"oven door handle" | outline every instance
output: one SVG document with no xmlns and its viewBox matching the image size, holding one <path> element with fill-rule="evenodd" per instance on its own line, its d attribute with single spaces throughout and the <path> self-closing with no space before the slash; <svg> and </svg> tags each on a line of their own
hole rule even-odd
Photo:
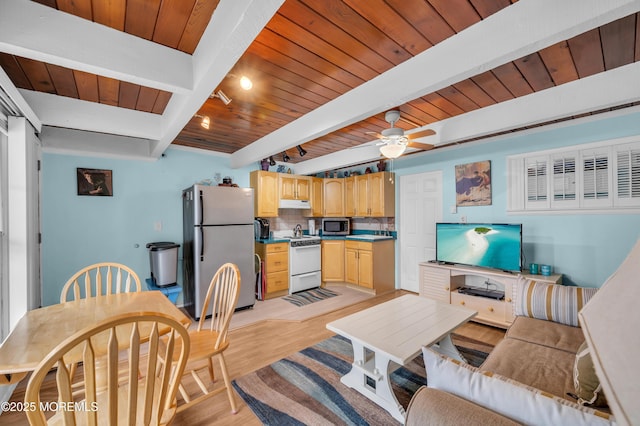
<svg viewBox="0 0 640 426">
<path fill-rule="evenodd" d="M 302 274 L 295 275 L 295 277 L 302 278 L 310 276 L 313 276 L 318 274 L 322 271 L 315 271 L 311 272 Z"/>
<path fill-rule="evenodd" d="M 315 248 L 319 248 L 320 246 L 320 244 L 313 244 L 315 245 L 299 246 L 291 247 L 294 249 L 302 249 Z"/>
</svg>

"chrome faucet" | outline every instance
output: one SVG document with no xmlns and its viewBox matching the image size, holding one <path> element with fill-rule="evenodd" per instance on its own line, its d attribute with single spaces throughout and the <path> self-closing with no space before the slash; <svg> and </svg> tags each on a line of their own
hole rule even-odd
<svg viewBox="0 0 640 426">
<path fill-rule="evenodd" d="M 295 238 L 299 238 L 302 237 L 302 229 L 300 224 L 298 224 L 294 227 L 293 232 Z"/>
</svg>

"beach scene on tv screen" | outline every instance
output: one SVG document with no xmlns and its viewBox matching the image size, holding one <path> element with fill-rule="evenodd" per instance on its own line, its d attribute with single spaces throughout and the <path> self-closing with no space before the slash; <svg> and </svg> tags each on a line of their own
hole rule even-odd
<svg viewBox="0 0 640 426">
<path fill-rule="evenodd" d="M 510 271 L 520 271 L 520 250 L 521 238 L 519 225 L 484 224 L 438 224 L 437 235 L 437 260 L 446 262 L 473 265 Z"/>
</svg>

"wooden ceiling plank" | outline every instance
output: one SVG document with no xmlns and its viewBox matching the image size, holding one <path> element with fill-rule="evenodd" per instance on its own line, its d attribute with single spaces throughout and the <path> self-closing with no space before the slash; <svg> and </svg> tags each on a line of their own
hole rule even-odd
<svg viewBox="0 0 640 426">
<path fill-rule="evenodd" d="M 471 0 L 471 3 L 480 16 L 484 19 L 510 5 L 512 3 L 508 0 Z"/>
<path fill-rule="evenodd" d="M 445 112 L 451 116 L 455 116 L 466 112 L 460 108 L 441 95 L 437 92 L 421 97 L 441 110 Z"/>
<path fill-rule="evenodd" d="M 415 107 L 413 102 L 409 102 L 401 106 L 401 117 L 409 117 L 420 126 L 421 126 L 437 121 L 435 117 L 421 109 Z"/>
<path fill-rule="evenodd" d="M 515 98 L 498 79 L 489 71 L 472 77 L 471 80 L 480 87 L 493 99 L 499 103 Z"/>
<path fill-rule="evenodd" d="M 553 81 L 539 54 L 537 53 L 533 53 L 522 58 L 515 60 L 514 63 L 531 86 L 534 91 L 538 91 L 550 88 L 554 86 Z"/>
<path fill-rule="evenodd" d="M 604 71 L 604 59 L 601 47 L 600 34 L 599 30 L 596 28 L 567 40 L 579 77 L 582 78 Z"/>
<path fill-rule="evenodd" d="M 428 101 L 424 96 L 420 98 L 416 99 L 409 102 L 413 107 L 435 118 L 439 121 L 450 117 L 451 115 L 445 111 L 444 111 Z"/>
<path fill-rule="evenodd" d="M 157 98 L 152 110 L 152 113 L 159 114 L 163 114 L 167 105 L 171 98 L 172 93 L 160 90 Z"/>
<path fill-rule="evenodd" d="M 495 104 L 495 101 L 488 95 L 476 84 L 470 79 L 467 79 L 453 85 L 454 89 L 455 88 L 473 101 L 473 102 L 481 107 L 489 106 Z"/>
<path fill-rule="evenodd" d="M 178 45 L 178 49 L 189 54 L 193 54 L 200 40 L 201 36 L 206 28 L 210 20 L 212 15 L 220 0 L 197 0 L 192 12 L 186 25 L 182 36 Z"/>
<path fill-rule="evenodd" d="M 553 45 L 541 50 L 539 53 L 542 60 L 552 78 L 555 85 L 558 85 L 573 81 L 579 78 L 569 48 L 568 43 L 565 41 Z"/>
<path fill-rule="evenodd" d="M 276 14 L 268 24 L 268 28 L 319 56 L 347 70 L 353 74 L 364 80 L 369 80 L 378 75 L 375 71 L 355 58 L 347 54 L 318 37 L 304 28 L 278 14 Z"/>
<path fill-rule="evenodd" d="M 57 6 L 58 10 L 77 16 L 90 21 L 93 21 L 93 17 L 91 0 L 57 0 Z"/>
<path fill-rule="evenodd" d="M 131 109 L 136 109 L 136 106 L 141 87 L 141 86 L 134 84 L 126 82 L 120 82 L 119 88 L 118 105 L 121 107 Z"/>
<path fill-rule="evenodd" d="M 73 72 L 78 92 L 79 99 L 91 102 L 99 102 L 98 79 L 96 75 L 88 73 L 81 71 L 74 70 Z"/>
<path fill-rule="evenodd" d="M 471 26 L 480 21 L 480 17 L 471 3 L 467 0 L 428 0 L 432 6 L 445 20 L 453 29 L 454 31 L 459 32 Z"/>
<path fill-rule="evenodd" d="M 57 7 L 56 0 L 33 0 L 35 1 L 46 6 L 53 7 L 51 8 L 57 9 Z"/>
<path fill-rule="evenodd" d="M 369 46 L 364 44 L 349 33 L 344 31 L 341 27 L 337 26 L 300 2 L 294 1 L 287 1 L 280 9 L 278 13 L 291 21 L 303 26 L 321 39 L 371 68 L 378 73 L 384 72 L 390 69 L 394 64 Z"/>
<path fill-rule="evenodd" d="M 166 0 L 162 1 L 153 37 L 153 41 L 172 48 L 177 48 L 195 4 L 195 0 Z"/>
<path fill-rule="evenodd" d="M 55 90 L 58 95 L 70 97 L 74 98 L 78 98 L 78 92 L 73 73 L 73 71 L 67 68 L 57 66 L 52 64 L 48 64 L 47 69 L 55 88 Z"/>
<path fill-rule="evenodd" d="M 387 0 L 387 2 L 417 30 L 431 45 L 435 45 L 448 38 L 456 34 L 451 27 L 433 7 L 429 3 L 424 0 Z"/>
<path fill-rule="evenodd" d="M 93 0 L 92 5 L 94 22 L 113 28 L 120 31 L 124 31 L 125 25 L 126 0 L 111 0 L 107 1 L 101 0 Z"/>
<path fill-rule="evenodd" d="M 127 0 L 126 8 L 125 31 L 130 34 L 149 40 L 152 39 L 155 26 L 160 7 L 161 0 Z"/>
<path fill-rule="evenodd" d="M 113 106 L 118 106 L 119 87 L 120 83 L 118 80 L 108 78 L 100 76 L 98 76 L 98 91 L 99 95 L 100 103 Z"/>
<path fill-rule="evenodd" d="M 492 73 L 510 93 L 514 97 L 518 97 L 527 95 L 533 93 L 533 89 L 522 75 L 513 62 L 509 62 L 505 64 L 495 68 L 491 71 Z"/>
<path fill-rule="evenodd" d="M 605 67 L 608 70 L 634 62 L 634 52 L 636 19 L 636 13 L 612 22 L 601 27 L 600 32 L 604 57 Z"/>
<path fill-rule="evenodd" d="M 456 106 L 460 109 L 461 113 L 468 112 L 479 108 L 479 105 L 469 98 L 464 94 L 459 91 L 452 85 L 438 91 L 436 93 L 447 100 L 452 104 Z"/>
<path fill-rule="evenodd" d="M 640 13 L 636 13 L 636 19 L 635 40 L 635 56 L 634 54 L 635 61 L 640 61 Z"/>
<path fill-rule="evenodd" d="M 302 0 L 309 7 L 316 11 L 320 16 L 324 16 L 334 24 L 363 44 L 376 51 L 390 62 L 397 65 L 413 56 L 393 40 L 385 33 L 365 19 L 343 2 L 316 1 Z M 341 46 L 342 42 L 337 44 Z"/>
<path fill-rule="evenodd" d="M 141 87 L 137 101 L 136 110 L 147 112 L 151 112 L 155 104 L 159 91 L 156 89 Z"/>
<path fill-rule="evenodd" d="M 13 84 L 18 88 L 20 88 L 32 90 L 33 88 L 30 82 L 17 60 L 15 56 L 0 52 L 0 65 L 9 77 Z"/>
<path fill-rule="evenodd" d="M 384 33 L 396 43 L 402 47 L 412 55 L 418 54 L 433 46 L 428 40 L 383 0 L 370 0 L 366 1 L 352 0 L 345 0 L 345 3 L 354 10 Z"/>
<path fill-rule="evenodd" d="M 20 58 L 22 57 L 16 59 L 24 71 L 30 82 L 30 83 L 34 90 L 49 93 L 55 93 L 55 88 L 52 81 L 45 64 L 39 61 L 35 61 L 27 58 Z"/>
</svg>

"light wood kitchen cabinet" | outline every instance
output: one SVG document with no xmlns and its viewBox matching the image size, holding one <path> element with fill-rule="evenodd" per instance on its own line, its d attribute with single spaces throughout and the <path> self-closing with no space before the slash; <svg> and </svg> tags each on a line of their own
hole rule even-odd
<svg viewBox="0 0 640 426">
<path fill-rule="evenodd" d="M 345 240 L 323 240 L 321 244 L 322 266 L 322 282 L 345 282 Z"/>
<path fill-rule="evenodd" d="M 324 214 L 323 192 L 324 188 L 323 178 L 311 177 L 310 180 L 310 204 L 311 208 L 305 211 L 304 215 L 308 217 L 322 217 Z"/>
<path fill-rule="evenodd" d="M 287 174 L 279 174 L 279 199 L 298 200 L 303 200 L 308 201 L 310 198 L 310 186 L 311 182 L 309 176 L 302 176 Z"/>
<path fill-rule="evenodd" d="M 356 204 L 357 194 L 355 182 L 355 177 L 348 177 L 344 179 L 344 193 L 345 217 L 351 217 L 356 216 Z"/>
<path fill-rule="evenodd" d="M 250 174 L 250 187 L 254 189 L 254 217 L 278 217 L 278 205 L 279 201 L 278 196 L 278 173 L 265 171 L 252 171 Z"/>
<path fill-rule="evenodd" d="M 324 197 L 324 217 L 340 217 L 345 216 L 344 201 L 344 179 L 340 178 L 326 178 L 322 180 L 324 185 L 323 191 Z"/>
<path fill-rule="evenodd" d="M 255 251 L 265 263 L 264 272 L 266 280 L 266 290 L 263 298 L 268 299 L 281 296 L 288 294 L 289 284 L 289 271 L 288 266 L 289 244 L 285 242 L 279 243 L 266 244 L 262 243 L 255 243 Z"/>
<path fill-rule="evenodd" d="M 345 282 L 356 285 L 360 287 L 372 290 L 375 294 L 379 294 L 390 291 L 395 290 L 395 257 L 394 240 L 390 239 L 373 242 L 367 242 L 352 240 L 346 240 L 345 245 Z"/>
<path fill-rule="evenodd" d="M 355 179 L 356 195 L 355 212 L 355 216 L 362 217 L 391 217 L 395 216 L 395 175 L 390 172 L 379 172 L 356 176 Z"/>
</svg>

